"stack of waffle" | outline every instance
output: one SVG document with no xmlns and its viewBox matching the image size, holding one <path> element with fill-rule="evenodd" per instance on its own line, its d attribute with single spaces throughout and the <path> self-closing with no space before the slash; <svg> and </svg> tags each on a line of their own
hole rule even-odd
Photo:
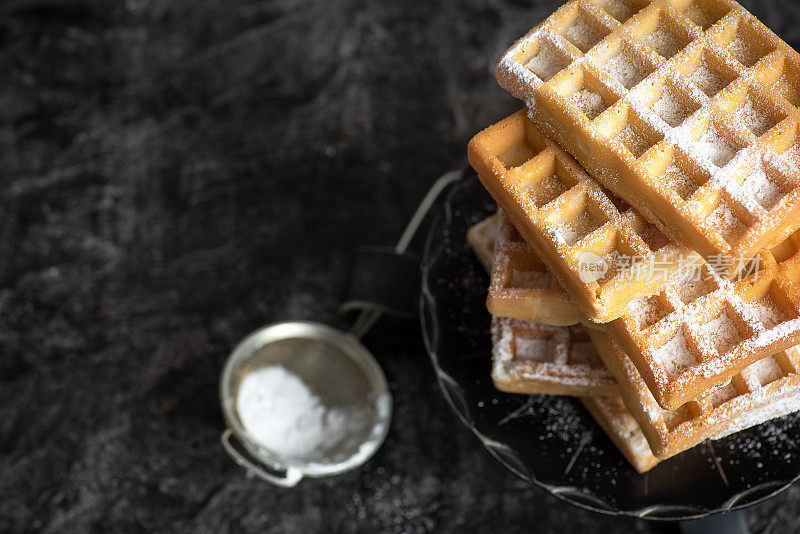
<svg viewBox="0 0 800 534">
<path fill-rule="evenodd" d="M 708 438 L 717 438 L 800 409 L 800 246 L 800 82 L 800 55 L 733 0 L 571 0 L 508 49 L 497 65 L 499 84 L 526 103 L 526 108 L 477 134 L 469 144 L 469 161 L 500 208 L 498 214 L 473 228 L 467 238 L 492 274 L 487 305 L 493 316 L 493 383 L 503 391 L 578 396 L 639 472 Z"/>
</svg>

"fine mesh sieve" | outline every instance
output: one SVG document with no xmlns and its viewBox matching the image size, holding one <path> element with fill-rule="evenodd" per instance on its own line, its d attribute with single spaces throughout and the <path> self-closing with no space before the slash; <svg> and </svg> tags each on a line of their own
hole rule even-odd
<svg viewBox="0 0 800 534">
<path fill-rule="evenodd" d="M 228 428 L 223 435 L 223 444 L 237 462 L 265 480 L 284 486 L 294 485 L 304 476 L 318 477 L 335 474 L 360 466 L 379 448 L 387 433 L 391 414 L 391 400 L 384 374 L 372 356 L 355 337 L 321 324 L 302 322 L 292 322 L 267 326 L 251 334 L 235 348 L 224 369 L 220 386 L 221 403 Z M 241 384 L 248 376 L 268 368 L 280 368 L 298 378 L 326 408 L 341 414 L 359 414 L 347 422 L 345 434 L 311 453 L 295 455 L 264 445 L 244 423 L 237 404 Z M 230 441 L 231 434 L 237 438 L 251 458 L 239 451 Z M 263 464 L 276 471 L 285 471 L 284 476 L 269 472 L 257 464 Z"/>
<path fill-rule="evenodd" d="M 258 330 L 246 338 L 234 349 L 225 366 L 220 384 L 220 394 L 223 412 L 228 427 L 222 435 L 223 446 L 236 462 L 264 480 L 283 486 L 294 486 L 305 476 L 318 477 L 336 474 L 358 467 L 368 460 L 381 445 L 387 434 L 391 415 L 392 403 L 384 374 L 372 355 L 358 340 L 369 331 L 387 307 L 368 302 L 359 302 L 351 308 L 362 310 L 348 334 L 325 325 L 307 322 L 278 323 Z M 240 390 L 249 377 L 277 369 L 283 373 L 267 387 L 262 387 L 257 393 L 273 394 L 266 400 L 276 406 L 282 401 L 277 394 L 287 384 L 299 388 L 324 409 L 324 415 L 314 421 L 337 422 L 338 431 L 321 446 L 299 452 L 297 447 L 289 453 L 280 441 L 273 438 L 271 447 L 265 444 L 267 438 L 279 435 L 261 432 L 258 439 L 245 423 L 239 410 L 237 400 L 245 396 Z M 434 182 L 415 212 L 394 249 L 396 255 L 405 253 L 430 208 L 447 186 L 460 178 L 464 170 L 447 172 Z M 398 281 L 397 269 L 374 267 L 370 269 L 376 280 L 400 293 L 408 289 Z M 307 420 L 292 412 L 291 402 L 283 402 L 286 412 L 274 411 L 276 421 L 302 423 Z M 237 437 L 245 452 L 234 446 L 231 436 Z M 284 473 L 271 472 L 264 467 Z M 416 263 L 413 270 L 418 274 Z"/>
</svg>

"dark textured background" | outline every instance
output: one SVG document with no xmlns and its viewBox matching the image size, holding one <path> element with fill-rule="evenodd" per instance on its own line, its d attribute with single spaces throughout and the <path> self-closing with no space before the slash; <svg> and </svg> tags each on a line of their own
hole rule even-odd
<svg viewBox="0 0 800 534">
<path fill-rule="evenodd" d="M 523 483 L 500 467 L 456 420 L 438 392 L 415 326 L 408 329 L 404 344 L 375 332 L 365 341 L 385 366 L 397 404 L 389 441 L 361 471 L 284 490 L 247 478 L 223 453 L 217 438 L 223 426 L 217 398 L 217 376 L 232 345 L 258 325 L 284 319 L 309 319 L 345 325 L 336 312 L 351 252 L 358 243 L 392 244 L 432 179 L 464 161 L 465 143 L 474 132 L 519 107 L 492 81 L 491 66 L 503 49 L 554 7 L 554 2 L 499 1 L 423 2 L 157 0 L 5 0 L 0 7 L 0 245 L 0 532 L 60 532 L 467 531 L 527 532 L 545 527 L 565 533 L 625 529 L 647 532 L 674 531 L 672 526 L 597 515 L 571 507 Z M 800 530 L 800 489 L 794 488 L 747 513 L 752 528 L 775 533 Z M 789 41 L 800 44 L 800 10 L 792 0 L 746 4 Z"/>
</svg>

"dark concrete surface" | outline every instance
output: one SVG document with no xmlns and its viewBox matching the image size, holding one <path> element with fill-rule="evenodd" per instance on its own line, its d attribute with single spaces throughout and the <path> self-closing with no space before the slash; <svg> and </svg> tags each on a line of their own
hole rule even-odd
<svg viewBox="0 0 800 534">
<path fill-rule="evenodd" d="M 465 160 L 465 143 L 473 133 L 520 106 L 493 82 L 491 65 L 504 48 L 553 8 L 555 2 L 498 1 L 424 2 L 154 0 L 5 0 L 0 6 L 0 481 L 0 532 L 519 532 L 676 531 L 674 526 L 598 515 L 575 508 L 523 483 L 498 465 L 457 421 L 438 392 L 415 325 L 391 340 L 385 327 L 365 340 L 386 368 L 397 409 L 387 444 L 361 471 L 284 490 L 248 478 L 222 451 L 218 439 L 223 423 L 217 400 L 217 377 L 231 347 L 254 327 L 281 319 L 310 319 L 345 326 L 337 311 L 351 251 L 358 243 L 392 244 L 432 179 Z M 800 531 L 800 489 L 794 488 L 746 513 L 752 530 L 776 533 Z M 789 41 L 800 43 L 800 11 L 793 1 L 746 3 Z"/>
</svg>

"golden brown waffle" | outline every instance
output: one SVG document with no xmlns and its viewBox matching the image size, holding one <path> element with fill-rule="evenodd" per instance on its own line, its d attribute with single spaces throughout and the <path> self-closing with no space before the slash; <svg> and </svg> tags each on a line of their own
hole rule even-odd
<svg viewBox="0 0 800 534">
<path fill-rule="evenodd" d="M 720 278 L 707 264 L 683 273 L 659 294 L 634 300 L 619 319 L 603 325 L 631 358 L 660 405 L 669 409 L 675 409 L 713 387 L 726 382 L 746 366 L 762 358 L 800 343 L 800 294 L 797 285 L 800 274 L 800 231 L 771 251 L 761 251 L 758 271 L 741 280 L 730 281 Z M 535 253 L 514 237 L 513 226 L 507 226 L 499 235 L 487 304 L 493 315 L 529 320 L 536 315 L 537 322 L 554 323 L 550 317 L 574 317 L 578 321 L 585 320 L 567 295 L 558 295 L 558 285 L 545 290 L 526 290 L 509 281 L 539 279 L 547 273 L 537 265 Z M 509 249 L 519 251 L 519 256 L 509 253 Z M 512 276 L 511 264 L 519 272 Z M 514 247 L 504 246 L 506 238 Z"/>
<path fill-rule="evenodd" d="M 685 243 L 709 260 L 721 254 L 736 259 L 730 270 L 762 249 L 775 246 L 800 226 L 800 109 L 800 55 L 733 0 L 572 0 L 507 50 L 498 63 L 497 78 L 502 86 L 527 103 L 534 123 L 574 155 L 591 175 L 636 208 L 676 242 Z"/>
<path fill-rule="evenodd" d="M 468 151 L 469 159 L 483 183 L 515 226 L 590 320 L 601 324 L 623 315 L 630 300 L 659 293 L 679 269 L 701 261 L 698 255 L 686 248 L 671 243 L 659 230 L 590 178 L 571 156 L 539 132 L 526 117 L 523 110 L 481 132 L 470 141 Z M 648 276 L 636 276 L 637 271 Z"/>
<path fill-rule="evenodd" d="M 800 236 L 794 235 L 773 251 L 760 251 L 758 270 L 746 277 L 731 281 L 721 278 L 707 265 L 689 271 L 666 287 L 660 294 L 632 301 L 625 315 L 605 326 L 639 370 L 659 404 L 666 408 L 675 409 L 713 387 L 726 382 L 747 366 L 760 359 L 800 343 L 800 289 L 797 284 L 800 273 Z"/>
<path fill-rule="evenodd" d="M 638 473 L 644 473 L 656 465 L 659 461 L 652 453 L 641 429 L 635 419 L 625 406 L 620 396 L 607 395 L 594 397 L 581 397 L 583 404 Z M 504 226 L 504 234 L 509 235 L 513 229 L 502 213 L 498 213 L 473 226 L 467 233 L 468 241 L 479 258 L 483 256 L 482 261 L 489 271 L 491 259 L 486 252 L 495 249 L 494 243 L 500 230 L 500 225 Z M 574 379 L 580 368 L 573 363 L 568 363 L 560 368 L 560 374 L 566 378 L 561 385 L 561 392 L 570 395 L 578 395 L 586 392 L 585 381 L 576 386 Z M 525 388 L 532 392 L 542 387 L 542 383 L 538 381 L 530 381 Z M 547 389 L 552 391 L 553 382 L 549 381 Z M 498 254 L 502 257 L 502 246 Z M 605 391 L 604 387 L 598 391 Z M 603 376 L 604 381 L 608 376 Z"/>
<path fill-rule="evenodd" d="M 558 326 L 573 325 L 586 320 L 584 315 L 572 299 L 564 290 L 530 246 L 522 238 L 504 215 L 499 218 L 498 224 L 499 228 L 487 300 L 487 307 L 492 316 L 509 317 Z"/>
<path fill-rule="evenodd" d="M 617 384 L 600 360 L 583 326 L 556 327 L 504 318 L 492 317 L 493 355 L 492 380 L 499 390 L 515 393 L 580 396 L 583 404 L 636 470 L 640 473 L 646 472 L 660 461 L 652 454 L 644 434 L 618 394 Z"/>
<path fill-rule="evenodd" d="M 618 396 L 606 396 L 602 397 L 582 397 L 581 401 L 600 426 L 606 433 L 633 467 L 640 473 L 647 472 L 659 463 L 659 459 L 654 456 L 644 435 L 636 420 L 624 404 L 622 398 Z"/>
<path fill-rule="evenodd" d="M 479 260 L 487 272 L 491 273 L 494 256 L 494 251 L 500 230 L 502 215 L 499 211 L 493 215 L 488 217 L 469 228 L 466 235 L 468 243 Z"/>
<path fill-rule="evenodd" d="M 752 364 L 733 377 L 730 381 L 698 399 L 690 401 L 675 410 L 665 410 L 659 406 L 635 366 L 608 334 L 599 331 L 587 330 L 599 354 L 619 383 L 624 402 L 638 422 L 654 454 L 661 459 L 665 459 L 692 447 L 708 438 L 717 439 L 800 409 L 800 353 L 797 347 L 778 353 Z"/>
<path fill-rule="evenodd" d="M 515 393 L 542 393 L 556 395 L 587 396 L 614 395 L 619 393 L 616 383 L 598 356 L 583 326 L 559 327 L 507 318 L 493 317 L 491 326 L 493 343 L 492 354 L 492 380 L 498 390 Z"/>
<path fill-rule="evenodd" d="M 492 315 L 542 323 L 557 326 L 566 326 L 588 321 L 574 302 L 552 276 L 532 249 L 522 238 L 502 212 L 498 209 L 498 213 L 472 226 L 467 233 L 467 240 L 476 255 L 487 270 L 491 279 L 486 305 Z"/>
</svg>

